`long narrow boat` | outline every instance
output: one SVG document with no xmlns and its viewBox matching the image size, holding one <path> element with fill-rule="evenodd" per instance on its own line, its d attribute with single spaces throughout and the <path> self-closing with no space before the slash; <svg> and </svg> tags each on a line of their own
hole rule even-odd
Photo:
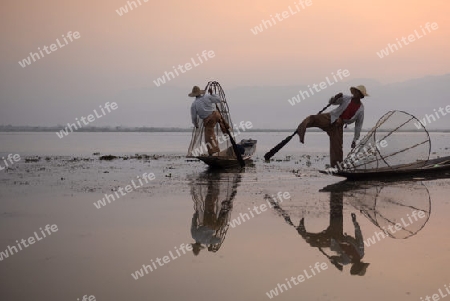
<svg viewBox="0 0 450 301">
<path fill-rule="evenodd" d="M 421 177 L 426 178 L 450 178 L 450 156 L 438 158 L 429 160 L 425 162 L 417 162 L 413 164 L 405 165 L 399 165 L 390 167 L 380 168 L 374 171 L 353 169 L 355 170 L 339 170 L 332 173 L 322 170 L 319 172 L 326 174 L 330 174 L 334 176 L 343 177 L 353 181 L 366 180 L 372 180 L 400 178 L 403 179 L 408 178 L 412 179 Z"/>
<path fill-rule="evenodd" d="M 216 137 L 218 137 L 217 141 L 220 152 L 213 155 L 208 155 L 207 144 L 205 140 L 205 129 L 202 120 L 198 118 L 198 128 L 193 128 L 192 137 L 188 151 L 187 157 L 199 159 L 211 167 L 216 168 L 232 168 L 240 165 L 235 153 L 229 137 L 221 132 L 219 125 L 218 123 L 214 129 Z M 230 112 L 224 91 L 217 81 L 209 81 L 205 87 L 205 91 L 212 90 L 213 94 L 219 96 L 221 100 L 220 104 L 217 104 L 217 108 L 222 117 L 230 126 L 229 131 L 233 138 L 236 139 L 236 136 L 242 132 L 235 134 L 233 129 L 238 127 L 232 123 Z M 249 163 L 256 150 L 256 145 L 257 141 L 252 139 L 242 139 L 241 142 L 236 144 L 245 163 Z"/>
<path fill-rule="evenodd" d="M 200 156 L 194 157 L 202 161 L 208 165 L 213 168 L 231 168 L 239 166 L 239 163 L 235 155 L 234 155 L 232 147 L 230 147 L 218 155 L 220 156 Z M 238 145 L 242 146 L 243 151 L 242 158 L 246 164 L 252 162 L 252 157 L 256 150 L 256 146 L 257 140 L 247 139 L 248 140 L 243 139 Z"/>
<path fill-rule="evenodd" d="M 450 175 L 450 156 L 432 159 L 430 159 L 431 147 L 431 140 L 428 132 L 423 125 L 420 128 L 421 121 L 414 116 L 406 112 L 394 110 L 388 112 L 381 117 L 376 124 L 365 136 L 357 146 L 353 148 L 344 160 L 338 164 L 338 168 L 334 171 L 328 170 L 322 172 L 349 179 L 354 181 L 363 180 L 390 180 L 394 178 L 410 179 L 423 178 L 448 178 Z"/>
</svg>

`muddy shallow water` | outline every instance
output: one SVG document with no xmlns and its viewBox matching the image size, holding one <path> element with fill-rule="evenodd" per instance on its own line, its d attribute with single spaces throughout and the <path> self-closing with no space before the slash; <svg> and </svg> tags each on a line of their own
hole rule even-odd
<svg viewBox="0 0 450 301">
<path fill-rule="evenodd" d="M 294 139 L 267 164 L 261 160 L 263 153 L 284 138 L 287 133 L 251 133 L 250 137 L 259 140 L 254 164 L 242 171 L 210 172 L 202 162 L 185 159 L 183 150 L 190 138 L 184 133 L 76 133 L 61 140 L 52 133 L 3 133 L 1 156 L 19 153 L 22 159 L 0 173 L 0 266 L 0 300 L 82 300 L 83 296 L 95 296 L 96 300 L 177 300 L 181 298 L 225 300 L 419 300 L 428 296 L 444 298 L 450 281 L 447 260 L 450 254 L 450 244 L 448 240 L 450 179 L 425 180 L 417 179 L 407 182 L 374 182 L 353 184 L 318 172 L 328 161 L 326 139 L 319 133 L 309 133 L 307 144 L 301 145 Z M 433 133 L 432 156 L 448 155 L 448 133 Z M 343 141 L 346 148 L 352 136 L 346 133 Z M 99 160 L 103 155 L 117 156 L 114 160 Z"/>
<path fill-rule="evenodd" d="M 0 196 L 2 204 L 0 215 L 0 252 L 18 251 L 0 261 L 0 299 L 5 300 L 76 300 L 92 294 L 98 300 L 178 300 L 182 298 L 202 300 L 299 300 L 418 300 L 434 294 L 445 294 L 450 281 L 449 263 L 450 243 L 448 239 L 450 181 L 446 179 L 385 183 L 377 182 L 353 184 L 317 172 L 328 160 L 322 154 L 312 153 L 282 158 L 269 164 L 258 159 L 243 171 L 209 172 L 203 163 L 188 160 L 181 155 L 153 155 L 144 156 L 119 158 L 111 161 L 99 160 L 99 156 L 50 156 L 21 161 L 0 175 Z M 57 225 L 58 231 L 19 250 L 18 243 L 40 232 L 47 225 Z M 155 179 L 149 180 L 148 174 L 153 174 Z"/>
</svg>

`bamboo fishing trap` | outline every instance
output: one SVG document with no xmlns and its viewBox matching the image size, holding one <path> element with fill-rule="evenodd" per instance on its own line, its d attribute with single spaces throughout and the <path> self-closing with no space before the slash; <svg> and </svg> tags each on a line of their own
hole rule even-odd
<svg viewBox="0 0 450 301">
<path fill-rule="evenodd" d="M 429 159 L 431 148 L 431 140 L 428 132 L 418 119 L 407 112 L 394 110 L 388 112 L 380 118 L 376 124 L 366 135 L 361 141 L 348 155 L 344 160 L 340 169 L 347 171 L 362 172 L 367 171 L 390 170 L 395 170 L 414 167 L 419 168 L 425 165 Z"/>
<path fill-rule="evenodd" d="M 397 239 L 405 239 L 415 235 L 423 228 L 430 218 L 431 212 L 431 198 L 428 189 L 423 183 L 414 181 L 406 181 L 408 182 L 385 183 L 378 185 L 365 185 L 352 191 L 345 192 L 345 196 L 347 200 L 352 206 L 358 210 L 387 236 Z M 368 238 L 372 235 L 370 233 L 366 233 Z"/>
</svg>

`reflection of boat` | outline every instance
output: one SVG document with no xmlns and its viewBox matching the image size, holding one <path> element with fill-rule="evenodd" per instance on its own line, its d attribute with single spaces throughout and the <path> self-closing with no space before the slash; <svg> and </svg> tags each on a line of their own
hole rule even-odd
<svg viewBox="0 0 450 301">
<path fill-rule="evenodd" d="M 215 124 L 214 133 L 215 138 L 212 143 L 214 146 L 219 148 L 220 152 L 212 155 L 208 155 L 208 149 L 213 147 L 213 146 L 205 140 L 205 127 L 202 120 L 198 117 L 197 122 L 199 126 L 193 129 L 191 142 L 188 151 L 187 157 L 196 158 L 214 168 L 226 168 L 235 167 L 240 165 L 235 153 L 230 137 L 226 134 L 222 133 L 219 123 Z M 220 97 L 221 102 L 217 104 L 217 109 L 225 122 L 230 126 L 229 131 L 233 139 L 247 128 L 241 122 L 239 127 L 232 122 L 229 107 L 223 90 L 219 83 L 215 81 L 210 81 L 205 88 L 205 92 L 211 89 L 212 93 Z M 243 139 L 240 143 L 236 143 L 237 149 L 241 155 L 245 163 L 249 162 L 256 150 L 256 146 L 257 140 L 247 139 Z"/>
<path fill-rule="evenodd" d="M 234 153 L 232 146 L 231 146 L 220 153 L 219 152 L 219 156 L 201 156 L 195 157 L 204 162 L 213 168 L 230 168 L 235 167 L 240 165 Z M 256 140 L 249 139 L 247 140 L 243 140 L 237 145 L 242 147 L 243 152 L 241 152 L 243 160 L 247 163 L 251 161 L 252 156 L 256 150 Z"/>
<path fill-rule="evenodd" d="M 211 252 L 215 252 L 219 250 L 225 238 L 229 225 L 233 203 L 241 177 L 240 173 L 214 172 L 206 171 L 190 179 L 191 194 L 195 211 L 192 218 L 191 231 L 192 238 L 196 241 L 192 245 L 194 254 L 198 255 L 200 251 L 206 247 Z"/>
<path fill-rule="evenodd" d="M 332 172 L 334 176 L 345 177 L 350 180 L 367 180 L 374 179 L 397 178 L 403 179 L 408 178 L 422 177 L 427 178 L 446 178 L 450 177 L 450 156 L 429 160 L 425 162 L 418 162 L 411 164 L 400 165 L 380 168 L 372 171 L 355 169 L 353 170 L 340 170 L 336 172 Z M 319 171 L 322 173 L 327 173 L 327 171 Z"/>
</svg>

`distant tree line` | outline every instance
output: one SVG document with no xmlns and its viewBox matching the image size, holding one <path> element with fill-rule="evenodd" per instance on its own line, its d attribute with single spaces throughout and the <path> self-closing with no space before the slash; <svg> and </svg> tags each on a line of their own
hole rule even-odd
<svg viewBox="0 0 450 301">
<path fill-rule="evenodd" d="M 145 127 L 109 126 L 101 126 L 91 127 L 86 127 L 78 128 L 77 132 L 191 132 L 193 128 L 165 127 Z M 0 132 L 57 132 L 61 130 L 65 126 L 53 126 L 49 127 L 35 126 L 20 126 L 4 125 L 0 125 Z M 245 131 L 248 132 L 291 132 L 291 129 L 256 129 L 252 128 Z M 443 130 L 436 129 L 432 130 L 426 129 L 430 132 L 450 132 L 450 129 L 441 129 Z M 312 129 L 312 128 L 307 131 L 320 132 L 320 129 Z M 411 130 L 406 132 L 422 132 L 422 130 Z M 368 132 L 368 129 L 365 129 L 364 132 Z"/>
</svg>

